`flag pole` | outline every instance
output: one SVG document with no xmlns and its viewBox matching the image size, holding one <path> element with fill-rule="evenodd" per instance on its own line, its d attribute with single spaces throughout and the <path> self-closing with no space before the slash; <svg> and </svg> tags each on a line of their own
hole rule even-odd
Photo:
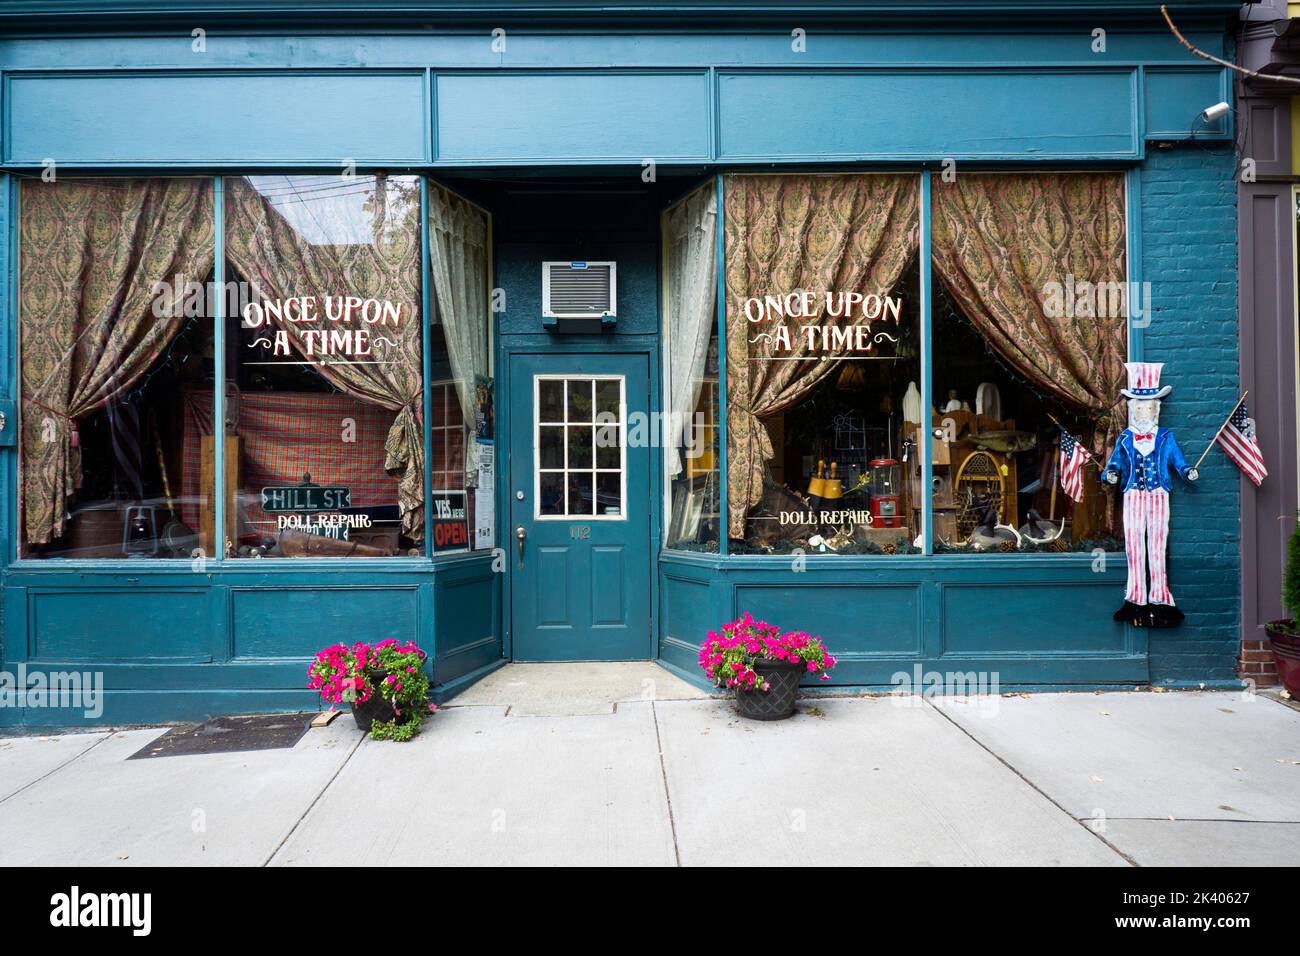
<svg viewBox="0 0 1300 956">
<path fill-rule="evenodd" d="M 1053 457 L 1052 482 L 1050 495 L 1049 516 L 1049 522 L 1054 521 L 1054 514 L 1057 490 L 1059 482 L 1059 472 L 1061 451 L 1058 444 Z"/>
<path fill-rule="evenodd" d="M 1243 404 L 1245 399 L 1248 394 L 1248 389 L 1243 394 L 1207 445 L 1204 451 L 1192 467 L 1192 470 L 1198 470 L 1200 465 L 1211 449 L 1224 429 L 1238 409 Z"/>
<path fill-rule="evenodd" d="M 1103 475 L 1105 470 L 1103 465 L 1096 457 L 1092 456 L 1089 449 L 1089 460 Z M 1045 412 L 1048 418 L 1061 429 L 1065 430 L 1063 425 L 1049 412 Z"/>
</svg>

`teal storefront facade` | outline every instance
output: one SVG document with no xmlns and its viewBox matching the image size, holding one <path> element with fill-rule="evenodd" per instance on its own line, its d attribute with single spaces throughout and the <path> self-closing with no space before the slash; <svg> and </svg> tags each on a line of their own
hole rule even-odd
<svg viewBox="0 0 1300 956">
<path fill-rule="evenodd" d="M 151 722 L 317 706 L 304 678 L 310 656 L 327 643 L 414 637 L 428 652 L 435 697 L 444 699 L 508 661 L 651 659 L 698 683 L 697 647 L 707 632 L 743 613 L 821 635 L 840 661 L 831 689 L 891 688 L 899 673 L 993 673 L 1003 689 L 1235 686 L 1240 633 L 1239 472 L 1214 451 L 1194 487 L 1176 486 L 1168 563 L 1184 626 L 1154 631 L 1112 621 L 1124 593 L 1125 557 L 1112 536 L 1075 534 L 1077 547 L 963 552 L 938 495 L 904 495 L 898 541 L 867 533 L 837 551 L 830 528 L 792 552 L 783 539 L 759 536 L 735 513 L 733 413 L 737 385 L 727 303 L 740 301 L 733 258 L 738 196 L 758 182 L 860 176 L 863 189 L 893 188 L 910 217 L 898 277 L 912 347 L 894 356 L 907 365 L 870 405 L 863 448 L 927 488 L 963 478 L 938 441 L 898 445 L 908 435 L 902 385 L 942 417 L 950 383 L 959 403 L 988 377 L 1020 411 L 999 416 L 1023 432 L 1039 413 L 1017 365 L 992 350 L 965 374 L 949 324 L 961 305 L 941 254 L 950 229 L 937 194 L 955 179 L 1093 176 L 1117 191 L 1124 277 L 1146 306 L 1123 327 L 1129 361 L 1162 362 L 1173 391 L 1162 418 L 1193 456 L 1238 398 L 1235 115 L 1202 122 L 1201 110 L 1234 98 L 1228 71 L 1191 55 L 1170 35 L 1154 3 L 1119 0 L 940 4 L 882 0 L 829 4 L 463 3 L 7 3 L 0 45 L 0 276 L 0 375 L 3 596 L 0 671 L 102 674 L 104 708 L 93 717 L 51 707 L 0 707 L 0 728 Z M 419 382 L 387 414 L 411 401 L 423 433 L 421 505 L 401 504 L 402 545 L 363 556 L 305 555 L 277 561 L 276 545 L 239 532 L 226 548 L 157 551 L 167 519 L 160 504 L 141 540 L 133 492 L 114 487 L 111 553 L 61 554 L 33 542 L 30 416 L 23 349 L 34 301 L 22 281 L 38 265 L 34 191 L 53 182 L 199 179 L 211 211 L 211 282 L 249 280 L 267 301 L 274 276 L 233 225 L 249 183 L 275 206 L 279 181 L 309 193 L 340 174 L 373 184 L 363 210 L 413 208 L 414 305 L 422 317 L 450 312 L 429 214 L 444 193 L 485 221 L 487 365 L 478 411 L 484 469 L 448 501 L 473 502 L 472 549 L 426 547 L 439 533 L 439 466 L 443 428 L 474 442 L 474 415 L 440 412 L 461 367 L 424 332 Z M 679 467 L 660 443 L 632 440 L 636 423 L 670 411 L 675 354 L 668 339 L 673 210 L 695 195 L 709 195 L 714 285 L 705 426 L 715 500 L 705 495 L 691 546 L 680 546 Z M 243 416 L 242 437 L 153 453 L 176 528 L 240 527 L 233 458 L 250 456 L 266 376 L 245 367 L 244 340 L 222 305 L 196 354 L 212 422 Z M 1049 507 L 1065 531 L 1065 498 L 1048 491 L 1052 470 L 1007 450 L 993 476 L 1018 526 L 1030 507 Z M 823 444 L 765 413 L 772 483 L 803 495 Z M 1235 4 L 1188 0 L 1168 9 L 1199 49 L 1231 60 Z M 616 298 L 594 322 L 553 315 L 551 295 L 608 264 Z M 854 381 L 839 362 L 821 402 L 841 415 Z M 58 420 L 92 458 L 89 419 L 56 402 Z M 204 501 L 186 521 L 180 493 L 190 461 Z M 603 458 L 599 409 L 615 414 L 613 457 Z M 365 391 L 348 370 L 333 370 L 333 395 Z M 548 465 L 549 434 L 566 449 Z"/>
</svg>

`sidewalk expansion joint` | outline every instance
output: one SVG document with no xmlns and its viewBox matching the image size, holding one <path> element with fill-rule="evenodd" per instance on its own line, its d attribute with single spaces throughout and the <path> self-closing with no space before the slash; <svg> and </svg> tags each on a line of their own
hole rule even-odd
<svg viewBox="0 0 1300 956">
<path fill-rule="evenodd" d="M 262 863 L 261 867 L 267 867 L 283 849 L 307 817 L 321 800 L 348 764 L 368 735 L 363 733 L 358 739 L 339 766 L 315 797 L 293 824 L 271 853 Z"/>
<path fill-rule="evenodd" d="M 990 755 L 1067 817 L 1104 844 L 1132 867 L 1140 867 L 1137 861 L 1086 823 L 1081 819 L 1076 817 L 1050 795 L 999 754 L 977 738 L 929 698 L 922 694 L 922 699 L 944 719 L 979 747 Z"/>
<path fill-rule="evenodd" d="M 4 803 L 57 773 L 117 734 L 117 730 L 110 730 L 105 736 L 35 779 L 0 799 L 0 804 Z"/>
<path fill-rule="evenodd" d="M 680 868 L 681 862 L 674 813 L 667 777 L 666 764 L 658 720 L 656 701 L 650 700 L 656 739 L 656 745 L 659 757 L 663 785 L 673 845 L 675 864 Z"/>
</svg>

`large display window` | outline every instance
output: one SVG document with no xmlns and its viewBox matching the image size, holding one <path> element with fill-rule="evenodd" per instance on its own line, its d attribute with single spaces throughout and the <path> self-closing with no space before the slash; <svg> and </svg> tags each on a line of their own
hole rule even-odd
<svg viewBox="0 0 1300 956">
<path fill-rule="evenodd" d="M 181 400 L 189 389 L 211 390 L 214 384 L 212 303 L 206 292 L 214 257 L 213 182 L 208 178 L 25 181 L 19 189 L 19 338 L 21 401 L 19 556 L 27 558 L 137 558 L 188 557 L 199 545 L 196 522 L 186 523 L 182 516 L 212 510 L 214 481 L 195 455 L 193 483 L 182 481 L 188 450 Z"/>
<path fill-rule="evenodd" d="M 209 178 L 28 181 L 20 189 L 21 534 L 20 558 L 186 558 L 409 557 L 492 546 L 492 426 L 488 296 L 489 228 L 486 213 L 458 196 L 413 176 L 224 176 L 222 209 L 213 208 L 218 183 Z M 217 218 L 225 254 L 221 283 L 215 282 Z M 214 422 L 219 395 L 223 422 Z"/>
<path fill-rule="evenodd" d="M 906 403 L 919 396 L 918 178 L 913 175 L 859 174 L 838 176 L 774 175 L 735 176 L 726 178 L 725 237 L 727 367 L 728 527 L 733 553 L 892 554 L 913 552 L 920 525 L 918 506 L 903 484 L 904 470 L 918 458 L 903 429 Z"/>
<path fill-rule="evenodd" d="M 417 177 L 357 177 L 269 176 L 226 179 L 225 244 L 228 277 L 251 286 L 251 300 L 227 322 L 227 381 L 234 385 L 225 416 L 227 487 L 237 487 L 226 553 L 262 557 L 421 555 L 424 551 L 423 316 L 420 183 Z"/>
<path fill-rule="evenodd" d="M 1127 422 L 1122 395 L 1127 347 L 1128 298 L 1124 175 L 1117 173 L 964 173 L 951 182 L 936 181 L 933 188 L 934 396 L 930 425 L 939 435 L 934 462 L 934 547 L 937 552 L 971 553 L 1120 549 L 1119 515 L 1111 493 L 1100 481 L 1099 467 Z"/>
<path fill-rule="evenodd" d="M 709 357 L 717 347 L 716 330 L 683 318 L 712 305 L 724 326 L 725 530 L 727 553 L 768 555 L 1052 552 L 1118 550 L 1119 514 L 1098 470 L 1125 424 L 1121 393 L 1128 348 L 1129 295 L 1124 174 L 998 172 L 931 179 L 929 242 L 921 249 L 921 178 L 914 174 L 823 174 L 733 175 L 722 178 L 722 304 L 706 293 L 704 279 L 716 266 L 702 242 L 709 226 L 692 196 L 665 216 L 667 366 L 690 388 L 668 388 L 673 413 L 710 410 Z M 689 459 L 669 448 L 669 548 L 720 551 L 693 516 L 712 500 L 694 491 Z M 922 289 L 921 255 L 929 256 L 929 288 Z M 923 409 L 920 384 L 929 376 L 931 405 Z"/>
</svg>

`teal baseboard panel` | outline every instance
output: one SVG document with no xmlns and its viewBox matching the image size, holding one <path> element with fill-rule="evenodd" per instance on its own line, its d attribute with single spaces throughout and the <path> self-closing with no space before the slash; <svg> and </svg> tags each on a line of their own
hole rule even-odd
<svg viewBox="0 0 1300 956">
<path fill-rule="evenodd" d="M 0 733 L 21 733 L 28 730 L 53 731 L 83 731 L 99 727 L 161 726 L 198 723 L 215 716 L 264 713 L 309 712 L 321 710 L 319 695 L 310 690 L 278 689 L 274 690 L 168 690 L 164 691 L 106 690 L 94 712 L 87 713 L 82 707 L 0 707 Z"/>
<path fill-rule="evenodd" d="M 472 671 L 463 674 L 445 683 L 437 684 L 432 687 L 430 695 L 435 703 L 440 705 L 449 701 L 469 687 L 506 665 L 509 661 L 503 658 L 499 658 Z"/>
</svg>

